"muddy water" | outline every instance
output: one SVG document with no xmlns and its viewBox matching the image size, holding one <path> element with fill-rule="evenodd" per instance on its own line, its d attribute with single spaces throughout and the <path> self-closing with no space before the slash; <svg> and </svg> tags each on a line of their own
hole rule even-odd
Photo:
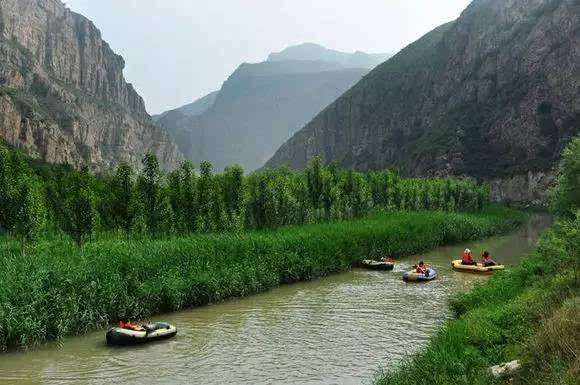
<svg viewBox="0 0 580 385">
<path fill-rule="evenodd" d="M 178 325 L 179 335 L 172 340 L 131 348 L 107 348 L 104 343 L 104 332 L 68 339 L 57 345 L 49 345 L 38 351 L 0 356 L 0 384 L 290 384 L 354 384 L 369 383 L 378 367 L 388 368 L 398 364 L 405 356 L 418 350 L 445 320 L 451 316 L 447 303 L 448 297 L 458 290 L 465 290 L 488 277 L 451 271 L 451 256 L 459 256 L 464 247 L 469 247 L 479 254 L 486 248 L 498 260 L 511 266 L 533 251 L 540 234 L 551 221 L 548 216 L 534 215 L 523 228 L 510 235 L 497 237 L 474 243 L 441 248 L 425 254 L 399 260 L 393 272 L 377 272 L 358 270 L 311 282 L 281 287 L 263 294 L 155 318 Z M 419 259 L 423 259 L 440 273 L 436 280 L 425 284 L 408 284 L 401 281 L 402 273 Z"/>
</svg>

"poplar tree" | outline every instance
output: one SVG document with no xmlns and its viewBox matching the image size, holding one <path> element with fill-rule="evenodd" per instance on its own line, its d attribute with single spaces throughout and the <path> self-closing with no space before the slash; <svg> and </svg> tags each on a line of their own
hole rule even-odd
<svg viewBox="0 0 580 385">
<path fill-rule="evenodd" d="M 17 190 L 17 198 L 15 203 L 17 204 L 16 213 L 15 233 L 20 238 L 23 256 L 25 253 L 25 247 L 27 243 L 37 239 L 39 233 L 45 222 L 45 209 L 43 201 L 43 195 L 39 183 L 30 177 L 26 176 L 21 180 Z"/>
</svg>

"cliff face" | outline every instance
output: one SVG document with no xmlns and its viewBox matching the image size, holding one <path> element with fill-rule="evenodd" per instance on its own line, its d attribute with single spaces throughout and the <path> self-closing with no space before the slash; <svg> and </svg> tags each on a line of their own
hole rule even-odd
<svg viewBox="0 0 580 385">
<path fill-rule="evenodd" d="M 335 161 L 344 166 L 365 169 L 397 167 L 405 174 L 415 176 L 469 176 L 493 182 L 517 200 L 525 196 L 542 196 L 542 190 L 523 194 L 527 188 L 545 190 L 545 183 L 531 183 L 529 175 L 549 174 L 566 143 L 580 132 L 580 2 L 576 0 L 474 0 L 458 20 L 434 30 L 374 70 L 348 92 L 327 108 L 278 150 L 266 166 L 273 167 L 287 164 L 296 168 L 303 168 L 313 156 L 320 155 L 327 161 Z M 496 197 L 502 194 L 498 186 L 495 190 Z"/>
<path fill-rule="evenodd" d="M 107 43 L 102 40 L 100 32 L 88 19 L 69 10 L 58 0 L 1 0 L 0 5 L 0 137 L 10 144 L 27 150 L 31 156 L 53 163 L 68 163 L 74 166 L 89 165 L 98 170 L 108 169 L 122 159 L 136 164 L 145 152 L 152 151 L 158 155 L 162 164 L 167 167 L 174 165 L 181 156 L 165 130 L 156 127 L 147 113 L 142 99 L 123 77 L 124 60 L 113 52 Z"/>
</svg>

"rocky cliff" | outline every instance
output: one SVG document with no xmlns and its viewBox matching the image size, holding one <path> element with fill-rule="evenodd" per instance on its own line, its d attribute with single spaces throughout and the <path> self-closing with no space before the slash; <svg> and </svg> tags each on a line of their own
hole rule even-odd
<svg viewBox="0 0 580 385">
<path fill-rule="evenodd" d="M 565 144 L 580 131 L 580 0 L 474 0 L 457 20 L 434 30 L 374 70 L 349 91 L 321 113 L 278 150 L 266 166 L 273 167 L 286 164 L 301 169 L 314 155 L 321 155 L 325 161 L 335 161 L 344 166 L 365 169 L 396 167 L 408 176 L 469 176 L 493 182 L 495 196 L 513 200 L 525 200 L 543 196 L 547 183 L 535 183 L 538 176 L 549 175 Z"/>
<path fill-rule="evenodd" d="M 60 0 L 1 0 L 0 5 L 0 136 L 9 144 L 26 149 L 31 156 L 51 163 L 68 163 L 75 166 L 88 165 L 98 170 L 106 170 L 121 160 L 137 164 L 144 152 L 153 151 L 158 155 L 162 164 L 167 167 L 175 164 L 180 155 L 166 131 L 155 126 L 146 111 L 143 100 L 123 77 L 124 59 L 113 52 L 107 43 L 102 40 L 100 32 L 88 19 L 67 9 Z"/>
<path fill-rule="evenodd" d="M 178 109 L 165 114 L 157 123 L 169 131 L 184 154 L 196 163 L 208 160 L 219 170 L 229 165 L 238 164 L 251 171 L 261 167 L 283 143 L 317 114 L 353 85 L 376 64 L 377 57 L 364 54 L 348 54 L 324 49 L 306 53 L 299 49 L 295 51 L 290 48 L 261 63 L 252 64 L 244 63 L 226 80 L 210 108 L 198 115 L 188 116 Z M 363 55 L 367 60 L 364 68 L 351 68 L 352 62 L 360 63 L 353 58 Z"/>
</svg>

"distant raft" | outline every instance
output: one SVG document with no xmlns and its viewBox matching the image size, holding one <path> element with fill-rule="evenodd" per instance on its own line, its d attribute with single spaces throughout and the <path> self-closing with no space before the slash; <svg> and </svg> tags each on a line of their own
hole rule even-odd
<svg viewBox="0 0 580 385">
<path fill-rule="evenodd" d="M 394 266 L 394 263 L 382 261 L 367 260 L 363 260 L 361 266 L 363 267 L 371 270 L 384 271 L 388 271 L 393 270 Z"/>
<path fill-rule="evenodd" d="M 463 265 L 461 260 L 453 260 L 452 265 L 453 269 L 460 271 L 474 273 L 491 273 L 495 271 L 504 270 L 505 266 L 504 265 L 486 266 L 481 265 L 483 264 L 471 265 Z"/>
<path fill-rule="evenodd" d="M 403 280 L 413 282 L 423 282 L 430 281 L 436 278 L 437 276 L 437 272 L 433 269 L 428 269 L 426 274 L 422 274 L 418 273 L 414 270 L 409 271 L 403 274 Z"/>
<path fill-rule="evenodd" d="M 175 326 L 166 323 L 158 322 L 159 323 L 146 324 L 142 326 L 149 331 L 137 331 L 116 327 L 109 329 L 106 335 L 107 344 L 113 346 L 124 346 L 141 344 L 166 339 L 173 337 L 177 334 L 177 330 Z"/>
</svg>

